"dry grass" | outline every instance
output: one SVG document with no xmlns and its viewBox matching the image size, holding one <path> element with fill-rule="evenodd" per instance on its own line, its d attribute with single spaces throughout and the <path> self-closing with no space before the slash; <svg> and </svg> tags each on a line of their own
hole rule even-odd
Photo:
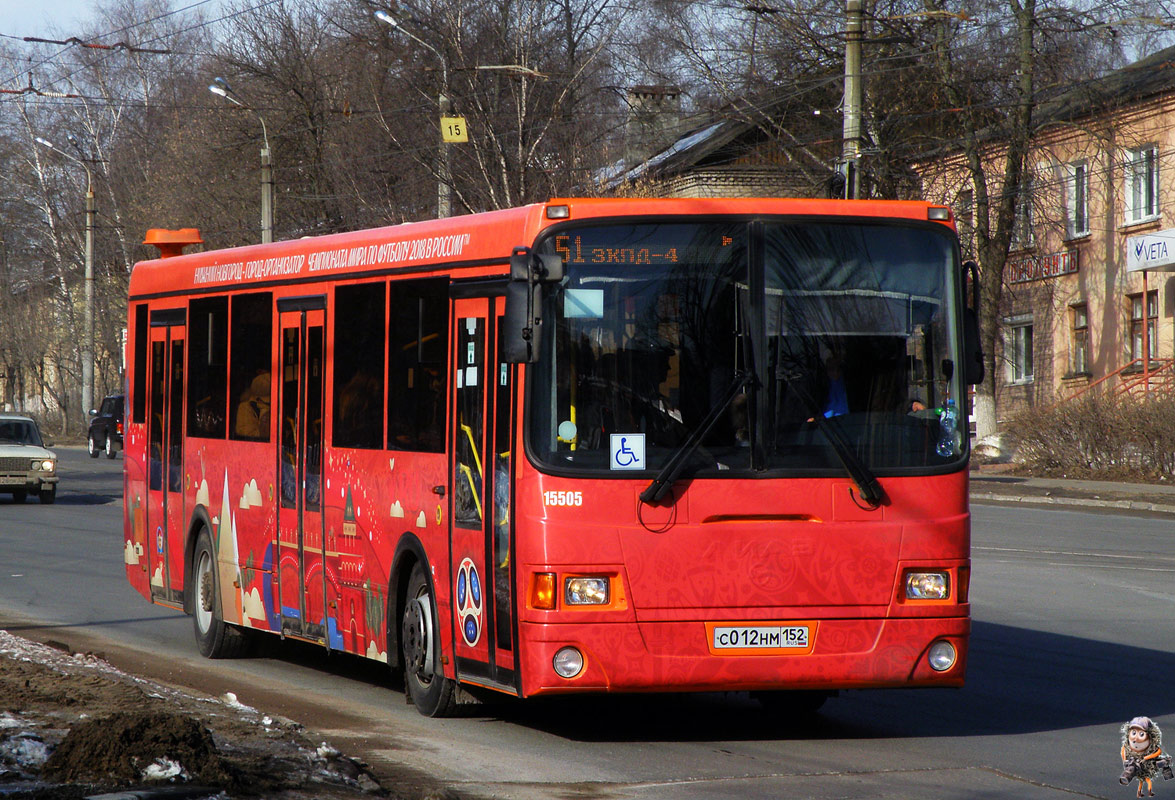
<svg viewBox="0 0 1175 800">
<path fill-rule="evenodd" d="M 1007 432 L 1015 446 L 1018 460 L 1028 469 L 1039 474 L 1064 475 L 1068 477 L 1150 481 L 1175 479 L 1175 397 L 1153 398 L 1145 401 L 1128 397 L 1110 399 L 1091 397 L 1065 403 L 1050 410 L 1039 410 L 1018 416 L 1008 426 Z"/>
</svg>

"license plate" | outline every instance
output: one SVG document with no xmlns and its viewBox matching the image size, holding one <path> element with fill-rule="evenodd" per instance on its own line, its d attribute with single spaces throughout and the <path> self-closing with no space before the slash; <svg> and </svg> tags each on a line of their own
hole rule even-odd
<svg viewBox="0 0 1175 800">
<path fill-rule="evenodd" d="M 798 655 L 811 653 L 816 625 L 812 622 L 769 622 L 744 625 L 735 625 L 716 623 L 707 623 L 708 645 L 711 653 L 717 655 L 766 655 L 781 654 Z"/>
<path fill-rule="evenodd" d="M 0 485 L 17 485 L 27 483 L 27 478 L 23 476 L 0 476 Z"/>
</svg>

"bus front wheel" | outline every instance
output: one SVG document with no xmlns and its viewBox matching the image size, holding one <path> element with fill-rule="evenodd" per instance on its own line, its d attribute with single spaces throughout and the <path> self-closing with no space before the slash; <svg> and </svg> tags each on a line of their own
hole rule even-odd
<svg viewBox="0 0 1175 800">
<path fill-rule="evenodd" d="M 194 555 L 191 588 L 194 593 L 192 600 L 194 631 L 200 653 L 207 658 L 232 658 L 245 654 L 248 642 L 245 632 L 224 621 L 220 610 L 220 597 L 217 564 L 210 535 L 205 527 L 199 534 Z"/>
<path fill-rule="evenodd" d="M 441 666 L 441 644 L 437 633 L 438 629 L 435 598 L 430 581 L 422 565 L 417 562 L 411 573 L 401 620 L 401 640 L 406 690 L 411 701 L 422 714 L 431 717 L 451 716 L 456 707 L 454 682 L 444 676 Z"/>
</svg>

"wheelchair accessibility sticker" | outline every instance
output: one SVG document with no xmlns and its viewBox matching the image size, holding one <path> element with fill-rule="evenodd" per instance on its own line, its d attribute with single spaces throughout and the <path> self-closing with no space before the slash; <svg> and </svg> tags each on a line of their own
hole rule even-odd
<svg viewBox="0 0 1175 800">
<path fill-rule="evenodd" d="M 637 433 L 627 433 L 617 434 L 610 434 L 610 469 L 617 470 L 640 470 L 647 469 L 645 461 L 645 434 Z"/>
</svg>

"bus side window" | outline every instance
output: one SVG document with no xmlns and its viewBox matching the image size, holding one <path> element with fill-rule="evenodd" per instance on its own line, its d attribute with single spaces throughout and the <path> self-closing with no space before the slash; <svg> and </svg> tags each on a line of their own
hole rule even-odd
<svg viewBox="0 0 1175 800">
<path fill-rule="evenodd" d="M 335 290 L 333 385 L 334 398 L 332 443 L 335 447 L 382 449 L 384 438 L 384 369 L 385 343 L 383 339 L 386 285 L 381 282 L 341 286 Z"/>
<path fill-rule="evenodd" d="M 271 292 L 235 296 L 231 304 L 229 397 L 231 402 L 230 439 L 267 442 L 270 438 L 270 414 L 272 403 L 272 337 L 273 301 Z"/>
<path fill-rule="evenodd" d="M 188 404 L 187 432 L 189 436 L 222 439 L 226 437 L 228 320 L 228 298 L 223 296 L 190 301 L 189 317 Z"/>
<path fill-rule="evenodd" d="M 448 313 L 448 278 L 425 279 L 391 282 L 388 327 L 389 368 L 388 373 L 388 420 L 387 449 L 443 453 L 445 440 L 445 404 L 447 391 Z"/>
</svg>

